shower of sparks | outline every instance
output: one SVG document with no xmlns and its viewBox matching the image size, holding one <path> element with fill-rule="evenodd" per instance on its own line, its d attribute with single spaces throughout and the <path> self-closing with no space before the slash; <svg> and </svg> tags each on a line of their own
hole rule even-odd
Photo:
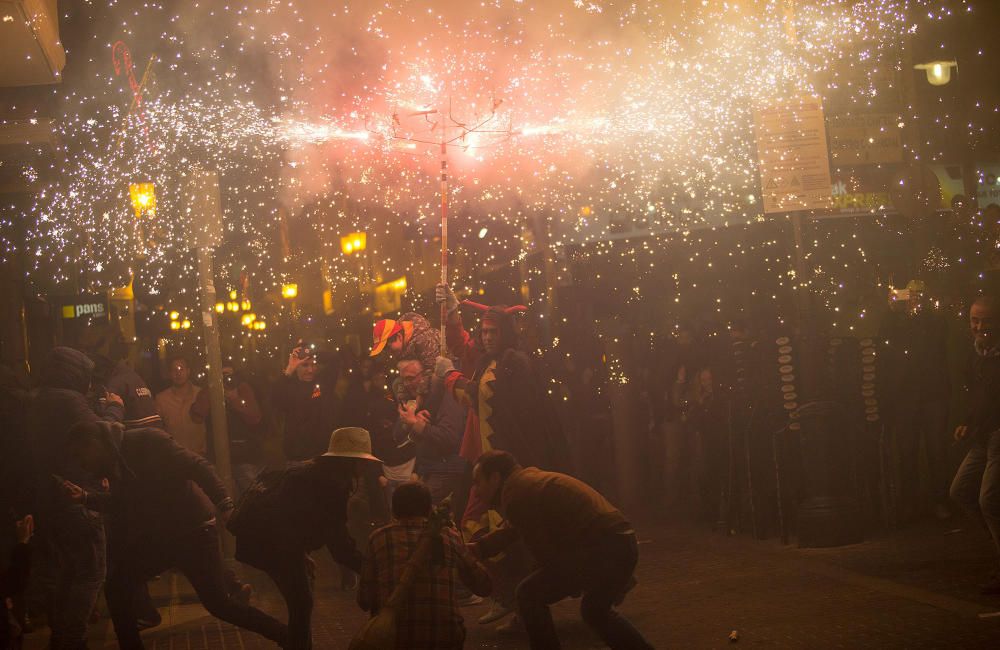
<svg viewBox="0 0 1000 650">
<path fill-rule="evenodd" d="M 220 171 L 227 242 L 220 244 L 220 263 L 230 278 L 247 268 L 257 283 L 280 283 L 290 264 L 319 270 L 329 285 L 357 283 L 357 266 L 339 255 L 339 235 L 363 230 L 386 278 L 415 272 L 412 256 L 389 243 L 407 228 L 425 241 L 433 237 L 439 203 L 436 142 L 445 123 L 456 138 L 449 160 L 458 247 L 471 246 L 487 226 L 492 246 L 468 264 L 490 267 L 523 259 L 521 233 L 532 214 L 548 221 L 553 245 L 602 240 L 624 223 L 630 232 L 656 235 L 752 221 L 761 217 L 752 122 L 755 105 L 809 92 L 862 111 L 890 89 L 880 82 L 899 69 L 899 42 L 914 29 L 908 11 L 943 12 L 932 0 L 798 0 L 792 17 L 795 39 L 789 38 L 785 0 L 724 1 L 489 1 L 480 3 L 389 0 L 381 3 L 244 0 L 243 6 L 203 2 L 113 4 L 138 69 L 155 58 L 143 108 L 152 148 L 146 149 L 127 87 L 110 73 L 110 33 L 107 53 L 96 47 L 85 78 L 65 81 L 65 116 L 58 127 L 64 158 L 53 185 L 38 195 L 29 240 L 33 279 L 42 287 L 84 280 L 86 286 L 104 288 L 123 284 L 136 265 L 131 252 L 145 249 L 144 267 L 152 285 L 174 286 L 189 227 L 181 203 L 185 173 L 195 164 Z M 129 182 L 155 184 L 157 209 L 146 224 L 137 223 L 128 200 Z M 314 233 L 315 248 L 276 255 L 281 228 L 302 224 Z M 465 136 L 455 122 L 481 128 Z"/>
</svg>

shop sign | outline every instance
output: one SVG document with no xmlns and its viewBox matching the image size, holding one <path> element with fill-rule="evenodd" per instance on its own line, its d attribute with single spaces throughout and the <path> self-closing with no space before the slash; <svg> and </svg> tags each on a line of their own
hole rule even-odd
<svg viewBox="0 0 1000 650">
<path fill-rule="evenodd" d="M 96 296 L 79 296 L 71 302 L 64 302 L 61 307 L 61 315 L 63 319 L 90 319 L 107 318 L 108 314 L 107 302 L 104 298 Z"/>
<path fill-rule="evenodd" d="M 831 157 L 835 165 L 879 164 L 898 163 L 903 160 L 903 147 L 898 115 L 885 113 L 832 117 L 829 122 L 829 132 Z"/>
</svg>

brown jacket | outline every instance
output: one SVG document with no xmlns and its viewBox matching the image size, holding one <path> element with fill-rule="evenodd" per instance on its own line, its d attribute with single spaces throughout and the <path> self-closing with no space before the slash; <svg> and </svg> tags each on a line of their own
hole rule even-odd
<svg viewBox="0 0 1000 650">
<path fill-rule="evenodd" d="M 486 557 L 497 554 L 518 537 L 523 538 L 526 546 L 541 564 L 566 549 L 586 544 L 604 533 L 615 533 L 628 531 L 632 527 L 621 513 L 598 492 L 586 484 L 568 475 L 530 467 L 515 471 L 505 480 L 501 494 L 500 510 L 509 525 L 489 534 L 481 540 L 480 547 Z"/>
</svg>

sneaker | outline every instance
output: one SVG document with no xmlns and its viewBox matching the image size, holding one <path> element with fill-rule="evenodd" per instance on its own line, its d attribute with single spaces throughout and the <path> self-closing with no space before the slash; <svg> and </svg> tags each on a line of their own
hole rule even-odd
<svg viewBox="0 0 1000 650">
<path fill-rule="evenodd" d="M 516 613 L 510 618 L 510 619 L 498 625 L 495 629 L 496 632 L 500 634 L 511 634 L 522 633 L 526 631 L 524 626 L 521 620 Z"/>
<path fill-rule="evenodd" d="M 457 603 L 460 607 L 472 606 L 480 604 L 485 600 L 481 597 L 475 594 L 471 594 L 464 597 L 458 598 Z"/>
<path fill-rule="evenodd" d="M 503 604 L 498 600 L 494 598 L 491 601 L 490 609 L 477 620 L 480 625 L 486 625 L 498 621 L 509 614 L 513 613 L 513 608 Z"/>
</svg>

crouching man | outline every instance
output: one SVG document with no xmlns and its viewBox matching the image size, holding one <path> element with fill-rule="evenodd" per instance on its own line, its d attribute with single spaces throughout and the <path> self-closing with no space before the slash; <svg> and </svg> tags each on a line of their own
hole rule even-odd
<svg viewBox="0 0 1000 650">
<path fill-rule="evenodd" d="M 517 586 L 515 596 L 517 610 L 527 630 L 532 650 L 552 650 L 561 647 L 548 606 L 565 598 L 582 595 L 581 616 L 612 650 L 653 648 L 640 633 L 613 608 L 634 584 L 633 572 L 637 563 L 637 544 L 634 530 L 622 514 L 594 489 L 565 474 L 521 467 L 510 453 L 493 449 L 480 456 L 473 470 L 474 488 L 482 501 L 505 517 L 506 524 L 469 546 L 478 557 L 495 556 L 520 537 L 540 565 Z"/>
<path fill-rule="evenodd" d="M 336 562 L 357 572 L 361 570 L 362 558 L 347 528 L 347 507 L 350 496 L 357 488 L 365 465 L 382 462 L 371 453 L 370 435 L 366 429 L 346 426 L 331 433 L 327 452 L 310 460 L 292 464 L 287 468 L 262 474 L 244 494 L 228 526 L 236 538 L 236 560 L 267 572 L 285 600 L 288 612 L 288 640 L 284 647 L 288 650 L 308 650 L 312 647 L 311 618 L 314 604 L 311 580 L 314 564 L 308 553 L 325 545 Z"/>
<path fill-rule="evenodd" d="M 418 482 L 407 482 L 396 488 L 391 499 L 394 522 L 373 532 L 370 537 L 358 595 L 359 606 L 375 615 L 385 606 L 398 608 L 396 647 L 411 650 L 461 650 L 465 639 L 464 621 L 459 611 L 455 579 L 456 573 L 463 584 L 476 595 L 488 596 L 492 586 L 485 567 L 472 556 L 463 544 L 457 531 L 451 527 L 444 528 L 437 539 L 433 539 L 429 563 L 413 566 L 414 580 L 395 595 L 408 564 L 418 557 L 416 550 L 428 525 L 433 497 L 428 487 Z"/>
</svg>

